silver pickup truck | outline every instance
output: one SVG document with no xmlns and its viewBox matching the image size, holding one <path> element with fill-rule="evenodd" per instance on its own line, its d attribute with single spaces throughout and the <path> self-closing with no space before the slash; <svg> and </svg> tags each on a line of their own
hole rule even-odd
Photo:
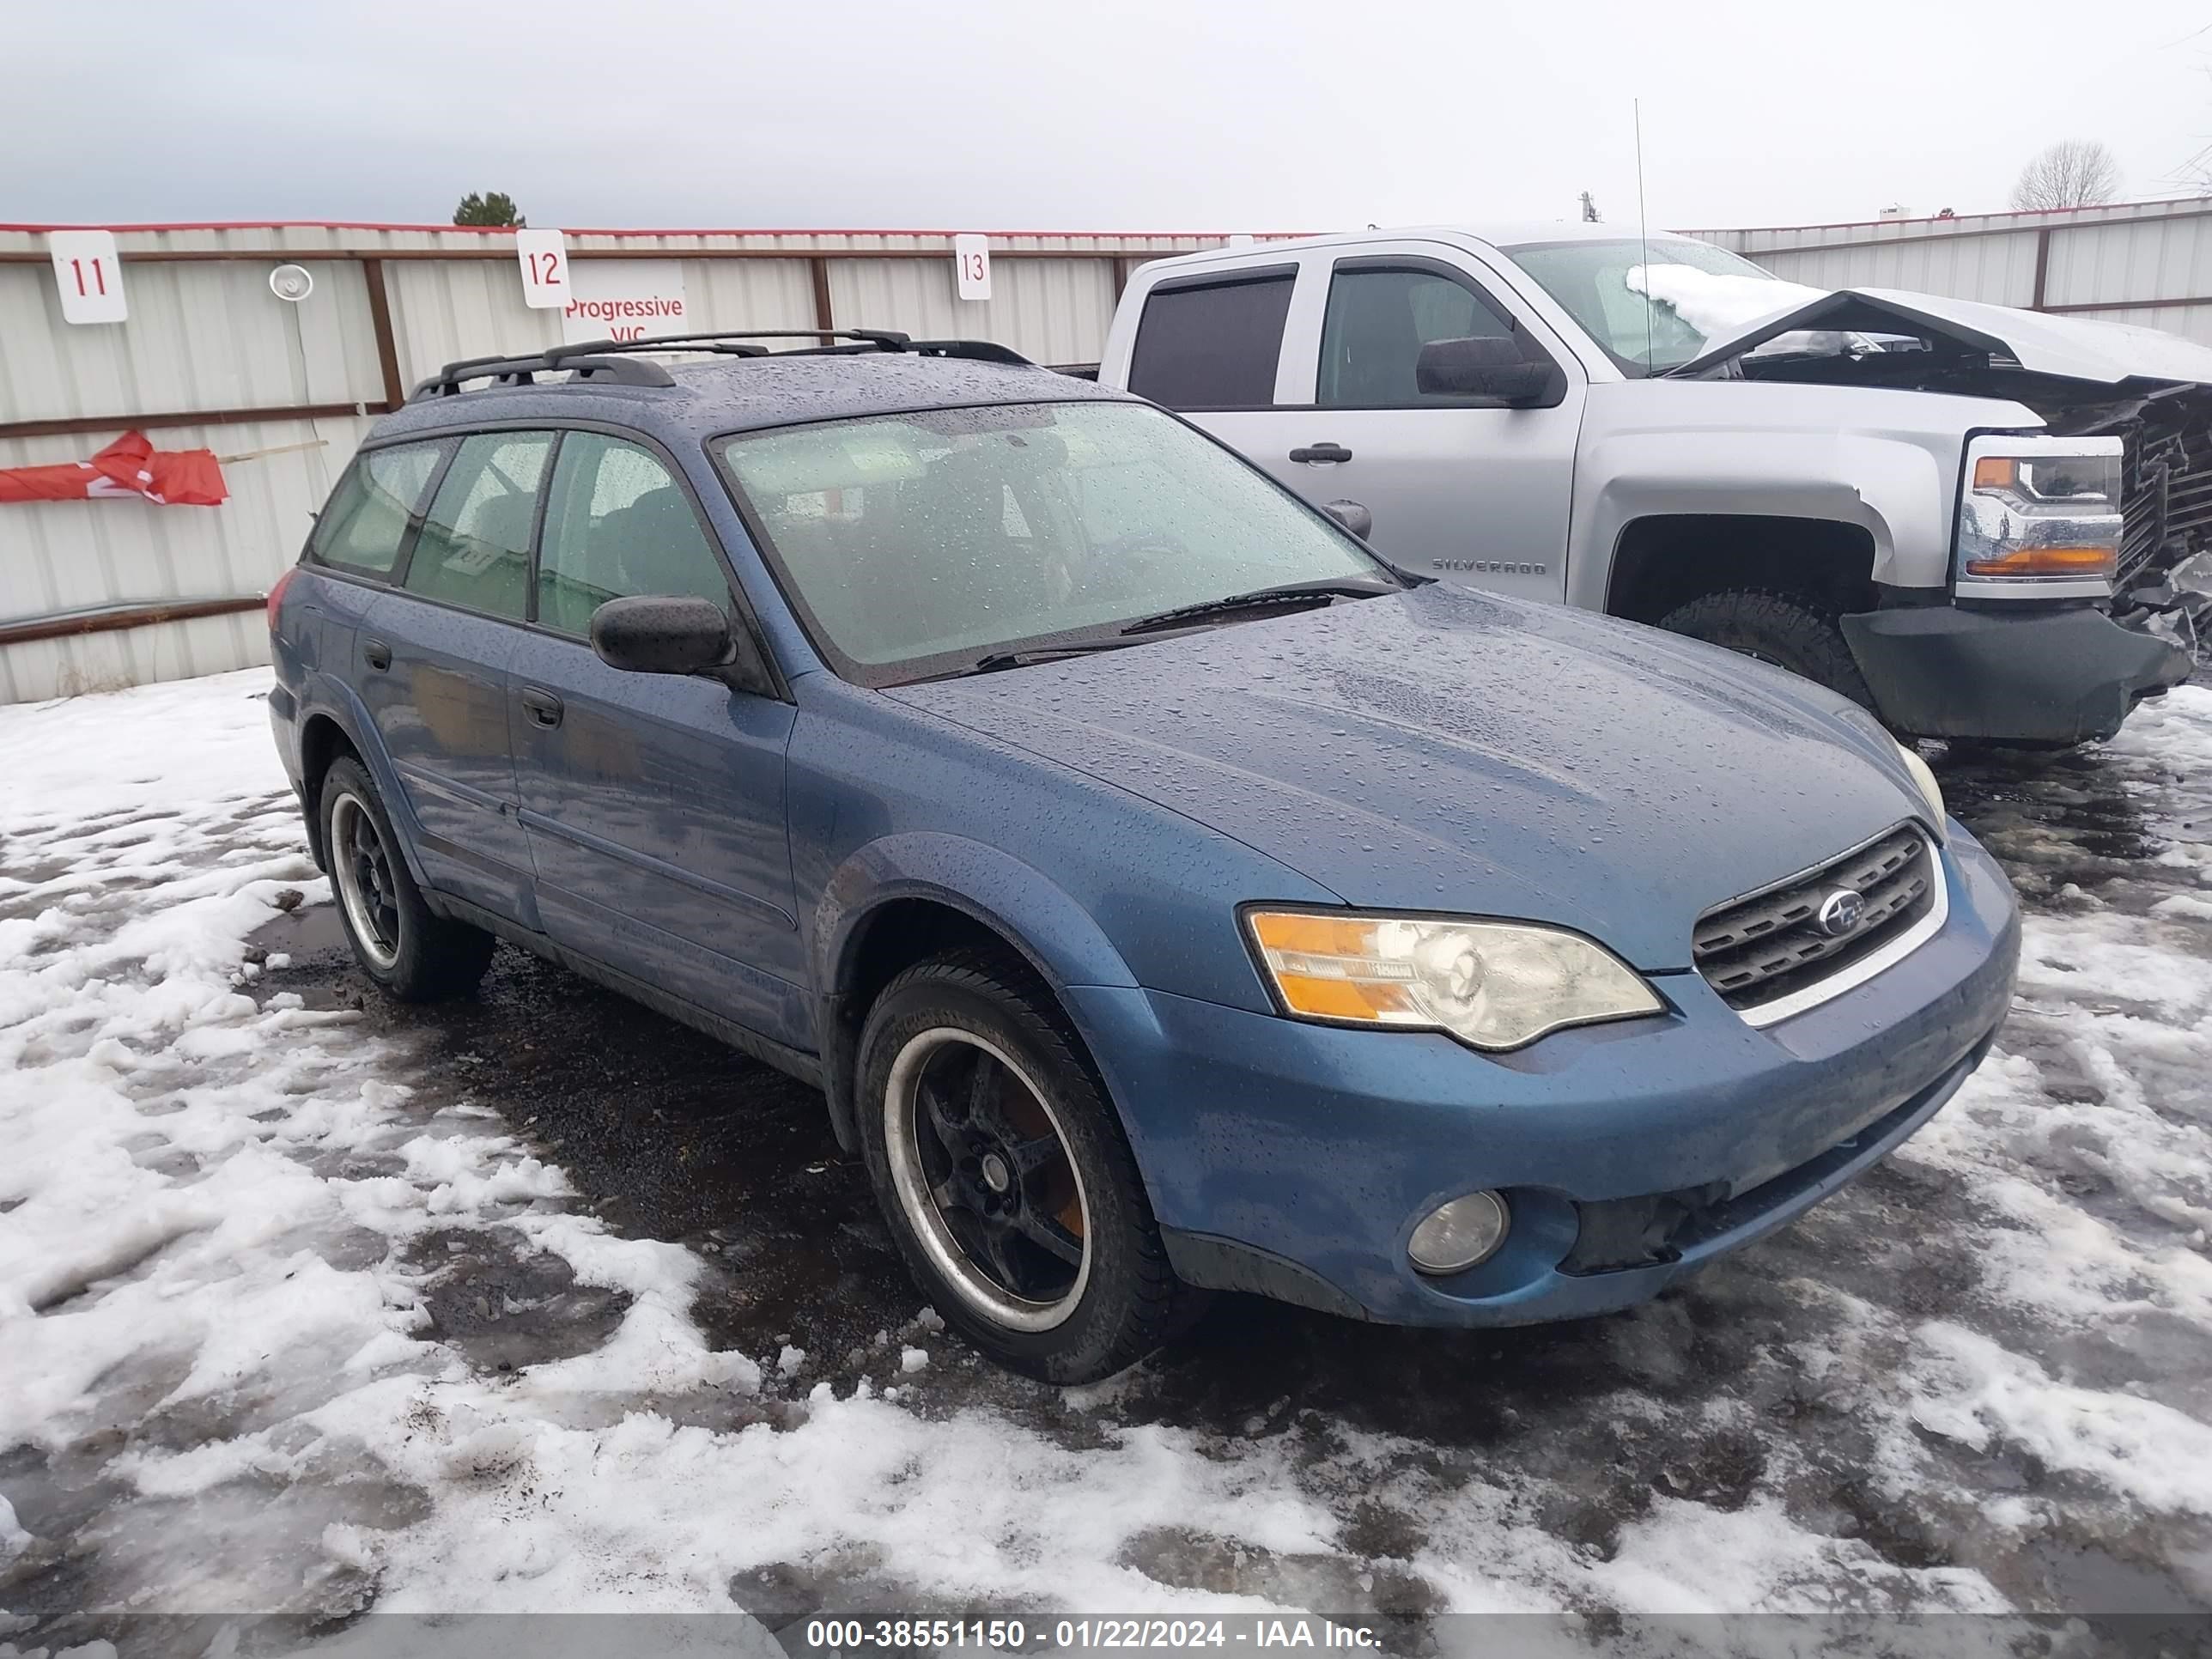
<svg viewBox="0 0 2212 1659">
<path fill-rule="evenodd" d="M 2212 349 L 2156 331 L 1881 289 L 1821 292 L 1786 283 L 1712 245 L 1601 226 L 1546 226 L 1506 230 L 1425 229 L 1358 234 L 1217 251 L 1147 264 L 1128 278 L 1097 376 L 1183 413 L 1407 564 L 1435 576 L 1651 623 L 1776 662 L 1852 697 L 1907 734 L 2059 745 L 2111 735 L 2136 702 L 2188 676 L 2199 597 L 2175 592 L 2169 575 L 2212 541 Z"/>
</svg>

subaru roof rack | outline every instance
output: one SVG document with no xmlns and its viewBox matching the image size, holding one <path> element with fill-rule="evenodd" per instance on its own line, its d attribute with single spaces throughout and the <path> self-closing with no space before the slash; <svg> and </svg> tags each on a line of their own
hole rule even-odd
<svg viewBox="0 0 2212 1659">
<path fill-rule="evenodd" d="M 577 354 L 601 355 L 636 351 L 671 350 L 715 352 L 750 358 L 772 355 L 827 355 L 901 353 L 1031 367 L 1030 361 L 995 342 L 956 339 L 916 340 L 897 331 L 860 329 L 725 331 L 647 337 L 625 341 L 594 341 L 554 348 L 546 354 L 549 360 L 567 360 Z M 755 342 L 772 339 L 808 339 L 823 343 L 785 353 L 772 353 Z"/>
<path fill-rule="evenodd" d="M 957 339 L 916 340 L 896 330 L 791 330 L 726 331 L 648 337 L 623 341 L 602 340 L 554 346 L 536 356 L 494 356 L 452 362 L 416 386 L 410 398 L 459 395 L 467 382 L 487 380 L 507 386 L 533 386 L 539 373 L 569 372 L 578 380 L 632 386 L 671 387 L 676 382 L 663 367 L 628 354 L 659 351 L 712 353 L 750 360 L 766 356 L 899 353 L 1029 367 L 1030 361 L 994 342 Z M 757 342 L 772 339 L 807 339 L 823 343 L 775 354 Z"/>
<path fill-rule="evenodd" d="M 574 374 L 578 380 L 599 380 L 612 384 L 657 387 L 672 387 L 675 380 L 658 364 L 621 356 L 565 353 L 556 360 L 554 350 L 532 356 L 494 356 L 461 360 L 448 363 L 414 387 L 410 400 L 428 396 L 459 395 L 465 382 L 486 379 L 513 386 L 534 385 L 536 374 L 559 369 Z"/>
</svg>

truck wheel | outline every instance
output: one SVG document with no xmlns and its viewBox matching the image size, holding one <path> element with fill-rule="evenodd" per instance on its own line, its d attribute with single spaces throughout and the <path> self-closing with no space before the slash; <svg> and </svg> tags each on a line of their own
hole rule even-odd
<svg viewBox="0 0 2212 1659">
<path fill-rule="evenodd" d="M 318 802 L 332 887 L 344 932 L 362 970 L 389 994 L 405 1001 L 431 1001 L 466 994 L 480 982 L 495 945 L 492 935 L 471 926 L 439 917 L 430 911 L 404 860 L 380 798 L 365 770 L 350 757 L 333 761 L 321 783 Z"/>
<path fill-rule="evenodd" d="M 1668 613 L 1660 622 L 1661 628 L 1730 649 L 1811 679 L 1878 714 L 1874 700 L 1832 612 L 1805 596 L 1765 590 L 1733 589 L 1708 593 Z"/>
<path fill-rule="evenodd" d="M 1173 1275 L 1131 1151 L 1112 1106 L 1055 1000 L 1026 974 L 988 954 L 963 952 L 926 961 L 897 975 L 873 1004 L 860 1036 L 857 1122 L 870 1177 L 901 1255 L 938 1311 L 976 1347 L 1006 1367 L 1054 1384 L 1078 1384 L 1107 1377 L 1143 1358 L 1188 1322 L 1197 1300 Z"/>
</svg>

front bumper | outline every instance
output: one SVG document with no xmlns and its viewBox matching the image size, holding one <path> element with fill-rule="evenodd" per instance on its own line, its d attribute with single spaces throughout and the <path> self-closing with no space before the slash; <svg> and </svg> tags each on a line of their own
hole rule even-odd
<svg viewBox="0 0 2212 1659">
<path fill-rule="evenodd" d="M 1893 1148 L 1939 1109 L 1976 1065 L 2008 1006 L 2019 946 L 2018 915 L 2003 872 L 1955 825 L 1942 859 L 1953 899 L 1945 928 L 1909 957 L 1851 992 L 1763 1030 L 1749 1027 L 1693 974 L 1655 977 L 1671 1012 L 1651 1018 L 1562 1031 L 1510 1055 L 1481 1056 L 1439 1035 L 1365 1031 L 1310 1024 L 1137 988 L 1074 987 L 1067 994 L 1123 1115 L 1174 1261 L 1187 1278 L 1391 1323 L 1449 1326 L 1511 1325 L 1605 1312 L 1648 1299 L 1675 1278 L 1790 1219 Z M 1480 1188 L 1506 1191 L 1514 1224 L 1501 1251 L 1470 1272 L 1440 1280 L 1416 1275 L 1405 1255 L 1412 1229 L 1438 1202 Z M 1578 1241 L 1649 1197 L 1697 1193 L 1703 1206 L 1657 1252 L 1631 1265 L 1595 1265 Z"/>
<path fill-rule="evenodd" d="M 2187 679 L 2192 665 L 2187 653 L 2168 641 L 2121 626 L 2101 611 L 2087 607 L 2003 611 L 1936 605 L 1881 610 L 1842 617 L 1842 629 L 1884 720 L 1894 728 L 1915 736 L 1974 738 L 1996 741 L 2063 744 L 2109 738 L 2142 697 Z"/>
</svg>

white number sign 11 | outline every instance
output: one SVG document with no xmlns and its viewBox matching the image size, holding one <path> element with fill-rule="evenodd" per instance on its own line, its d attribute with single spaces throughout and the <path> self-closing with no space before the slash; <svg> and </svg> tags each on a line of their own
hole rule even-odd
<svg viewBox="0 0 2212 1659">
<path fill-rule="evenodd" d="M 991 297 L 991 280 L 988 236 L 964 233 L 953 238 L 958 298 L 963 301 L 988 301 Z"/>
<path fill-rule="evenodd" d="M 565 308 L 571 298 L 570 276 L 562 233 L 557 229 L 524 228 L 516 232 L 516 250 L 522 278 L 525 302 L 531 308 Z"/>
<path fill-rule="evenodd" d="M 64 322 L 74 325 L 122 323 L 128 319 L 120 264 L 112 232 L 100 230 L 56 230 L 47 235 Z"/>
</svg>

